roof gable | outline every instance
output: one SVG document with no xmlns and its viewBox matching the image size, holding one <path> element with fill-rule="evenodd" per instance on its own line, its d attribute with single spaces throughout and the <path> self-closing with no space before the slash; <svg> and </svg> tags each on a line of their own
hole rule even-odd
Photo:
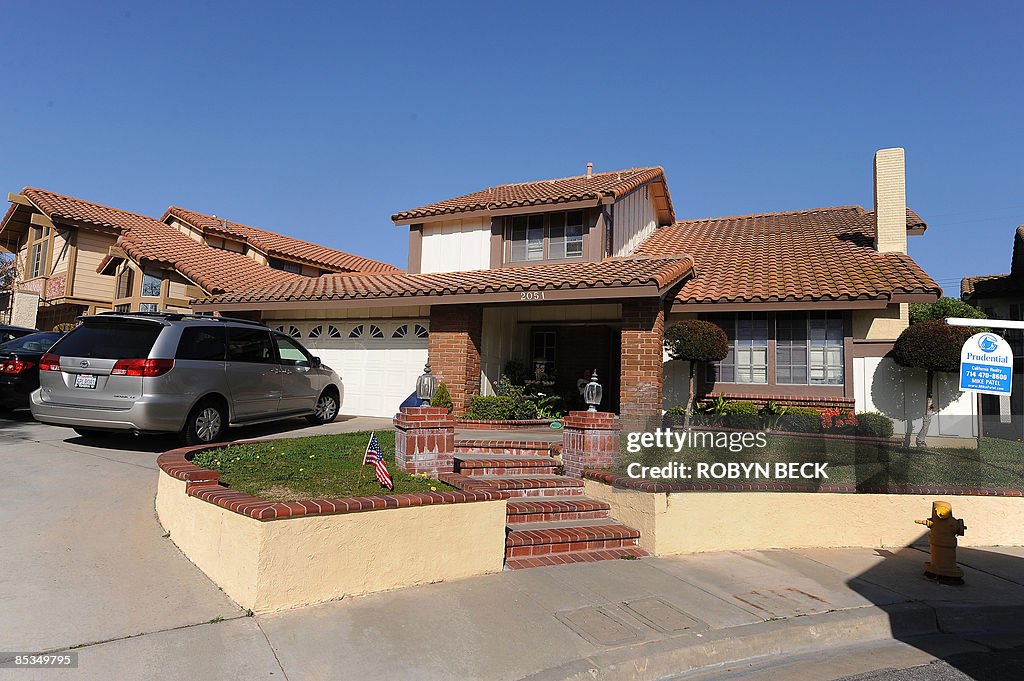
<svg viewBox="0 0 1024 681">
<path fill-rule="evenodd" d="M 398 271 L 395 266 L 273 232 L 243 224 L 229 221 L 172 205 L 165 213 L 162 220 L 166 221 L 172 217 L 186 222 L 201 231 L 229 237 L 245 242 L 267 255 L 284 257 L 325 269 L 342 272 L 349 271 L 376 272 Z"/>
<path fill-rule="evenodd" d="M 663 186 L 663 202 L 664 224 L 674 221 L 674 213 L 664 171 L 660 166 L 651 166 L 568 177 L 500 185 L 394 214 L 391 220 L 401 225 L 422 219 L 482 211 L 488 211 L 586 201 L 598 202 L 607 199 L 616 200 L 649 182 L 657 182 Z"/>
</svg>

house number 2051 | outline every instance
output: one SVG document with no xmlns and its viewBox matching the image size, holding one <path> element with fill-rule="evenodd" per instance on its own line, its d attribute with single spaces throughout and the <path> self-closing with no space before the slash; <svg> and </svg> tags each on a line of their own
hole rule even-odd
<svg viewBox="0 0 1024 681">
<path fill-rule="evenodd" d="M 524 291 L 520 293 L 520 301 L 539 301 L 545 299 L 545 295 L 543 291 Z"/>
</svg>

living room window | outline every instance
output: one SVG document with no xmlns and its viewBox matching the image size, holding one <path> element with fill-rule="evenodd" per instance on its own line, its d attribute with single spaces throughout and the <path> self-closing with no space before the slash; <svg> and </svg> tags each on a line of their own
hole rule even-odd
<svg viewBox="0 0 1024 681">
<path fill-rule="evenodd" d="M 710 319 L 725 331 L 729 341 L 729 353 L 723 361 L 708 365 L 707 381 L 712 382 L 750 384 L 767 384 L 768 372 L 768 317 L 766 313 L 748 312 L 715 315 Z"/>
<path fill-rule="evenodd" d="M 842 385 L 844 381 L 844 332 L 842 314 L 837 312 L 817 312 L 813 313 L 781 312 L 776 314 L 776 380 L 777 384 L 800 385 Z"/>
<path fill-rule="evenodd" d="M 513 216 L 506 221 L 508 226 L 506 236 L 510 244 L 509 253 L 509 262 L 524 262 L 578 258 L 583 257 L 583 229 L 584 215 L 582 211 L 570 211 L 553 213 Z"/>
</svg>

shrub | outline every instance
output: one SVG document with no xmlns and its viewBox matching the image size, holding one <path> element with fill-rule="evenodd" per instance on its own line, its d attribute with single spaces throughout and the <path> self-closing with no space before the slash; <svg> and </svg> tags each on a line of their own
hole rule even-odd
<svg viewBox="0 0 1024 681">
<path fill-rule="evenodd" d="M 934 411 L 934 372 L 956 372 L 959 368 L 961 349 L 964 344 L 973 334 L 973 329 L 966 327 L 949 326 L 942 320 L 930 320 L 911 325 L 902 332 L 894 344 L 892 354 L 897 364 L 905 367 L 926 369 L 926 405 L 921 427 L 916 438 L 917 446 L 924 447 Z"/>
<path fill-rule="evenodd" d="M 446 383 L 440 382 L 435 393 L 434 397 L 431 401 L 431 406 L 435 407 L 444 408 L 451 412 L 453 408 L 453 404 L 451 396 Z"/>
<path fill-rule="evenodd" d="M 754 402 L 740 401 L 736 401 L 729 404 L 727 415 L 727 424 L 732 428 L 752 430 L 759 429 L 761 425 L 761 417 L 758 406 Z"/>
<path fill-rule="evenodd" d="M 693 319 L 678 322 L 666 329 L 664 337 L 664 347 L 673 359 L 687 361 L 689 365 L 689 388 L 684 416 L 684 428 L 689 429 L 694 399 L 696 368 L 699 363 L 720 361 L 727 356 L 729 350 L 727 334 L 719 326 L 711 322 Z"/>
<path fill-rule="evenodd" d="M 479 420 L 513 420 L 534 419 L 538 417 L 536 405 L 528 400 L 517 400 L 510 396 L 472 396 L 465 418 Z"/>
<path fill-rule="evenodd" d="M 821 431 L 821 414 L 818 409 L 807 407 L 788 407 L 786 413 L 780 418 L 780 429 L 784 431 L 799 433 L 817 433 Z"/>
<path fill-rule="evenodd" d="M 915 324 L 931 320 L 943 320 L 949 317 L 986 319 L 987 315 L 981 310 L 957 298 L 943 297 L 931 303 L 911 303 L 909 311 L 910 323 Z"/>
<path fill-rule="evenodd" d="M 878 412 L 864 412 L 856 414 L 858 425 L 856 431 L 858 435 L 869 437 L 887 438 L 892 437 L 894 430 L 894 425 L 892 419 Z"/>
<path fill-rule="evenodd" d="M 505 366 L 502 376 L 507 378 L 510 382 L 516 385 L 523 385 L 533 377 L 528 367 L 521 362 L 514 360 L 510 360 Z"/>
</svg>

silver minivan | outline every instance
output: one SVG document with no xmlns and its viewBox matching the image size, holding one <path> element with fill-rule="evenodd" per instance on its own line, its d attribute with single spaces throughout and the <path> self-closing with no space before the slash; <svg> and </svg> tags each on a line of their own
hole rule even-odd
<svg viewBox="0 0 1024 681">
<path fill-rule="evenodd" d="M 229 426 L 248 425 L 304 415 L 314 425 L 335 420 L 343 391 L 339 376 L 294 340 L 257 322 L 218 317 L 165 313 L 107 313 L 82 317 L 80 325 L 57 342 L 40 361 L 40 388 L 31 394 L 31 413 L 40 422 L 70 426 L 83 437 L 114 431 L 142 433 L 179 433 L 188 444 L 220 441 Z"/>
</svg>

